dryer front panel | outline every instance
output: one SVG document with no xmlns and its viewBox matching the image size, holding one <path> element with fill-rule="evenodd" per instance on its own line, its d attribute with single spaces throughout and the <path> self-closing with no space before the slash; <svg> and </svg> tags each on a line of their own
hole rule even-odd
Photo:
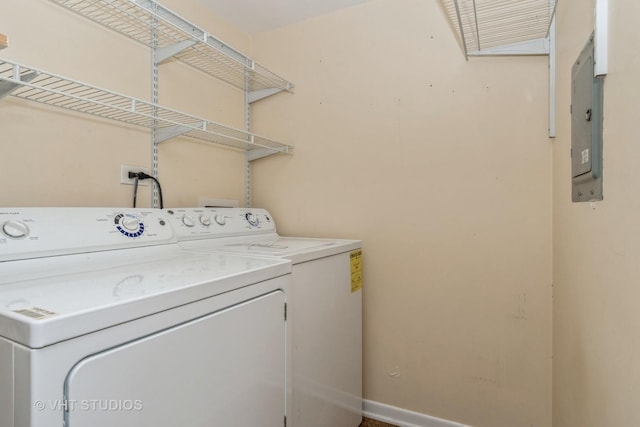
<svg viewBox="0 0 640 427">
<path fill-rule="evenodd" d="M 267 294 L 132 342 L 91 356 L 78 363 L 68 375 L 65 386 L 67 402 L 65 416 L 67 427 L 142 427 L 146 426 L 161 427 L 187 426 L 192 427 L 231 427 L 259 425 L 265 427 L 282 427 L 285 414 L 286 375 L 285 370 L 286 345 L 285 316 L 285 294 L 279 290 Z"/>
</svg>

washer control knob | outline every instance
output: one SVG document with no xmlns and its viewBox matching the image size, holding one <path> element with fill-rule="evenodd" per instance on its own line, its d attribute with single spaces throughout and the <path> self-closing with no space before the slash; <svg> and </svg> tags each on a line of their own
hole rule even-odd
<svg viewBox="0 0 640 427">
<path fill-rule="evenodd" d="M 249 212 L 245 214 L 245 217 L 247 221 L 251 226 L 256 227 L 260 224 L 258 216 L 253 213 Z"/>
<path fill-rule="evenodd" d="M 1 230 L 3 234 L 10 238 L 17 239 L 23 238 L 28 236 L 30 231 L 28 227 L 24 222 L 17 220 L 9 220 L 4 223 Z"/>
<path fill-rule="evenodd" d="M 226 224 L 226 217 L 223 215 L 220 214 L 216 215 L 214 219 L 217 224 L 223 226 Z"/>
<path fill-rule="evenodd" d="M 202 225 L 207 227 L 211 225 L 211 220 L 210 216 L 205 215 L 201 215 L 199 218 L 200 222 Z"/>
<path fill-rule="evenodd" d="M 185 214 L 182 219 L 182 222 L 185 226 L 190 227 L 194 227 L 196 224 L 196 222 L 194 218 L 186 214 Z"/>
<path fill-rule="evenodd" d="M 124 216 L 120 221 L 120 225 L 125 229 L 133 232 L 138 231 L 140 224 L 140 220 L 137 218 Z"/>
<path fill-rule="evenodd" d="M 145 230 L 145 226 L 143 222 L 137 217 L 130 214 L 126 214 L 120 213 L 115 216 L 114 221 L 115 226 L 118 231 L 123 235 L 127 237 L 134 238 L 142 236 Z"/>
</svg>

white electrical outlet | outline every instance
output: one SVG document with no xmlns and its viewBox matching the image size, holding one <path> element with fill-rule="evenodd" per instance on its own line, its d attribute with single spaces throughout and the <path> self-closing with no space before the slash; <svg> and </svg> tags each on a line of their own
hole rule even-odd
<svg viewBox="0 0 640 427">
<path fill-rule="evenodd" d="M 144 167 L 134 166 L 122 164 L 121 167 L 120 183 L 127 185 L 134 185 L 134 179 L 129 178 L 128 175 L 129 172 L 143 172 L 150 175 L 149 169 Z M 139 180 L 138 183 L 139 186 L 148 186 L 150 180 Z"/>
</svg>

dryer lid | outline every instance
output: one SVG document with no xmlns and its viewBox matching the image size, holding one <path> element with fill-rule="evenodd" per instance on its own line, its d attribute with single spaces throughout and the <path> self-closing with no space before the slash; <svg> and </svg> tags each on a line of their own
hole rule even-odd
<svg viewBox="0 0 640 427">
<path fill-rule="evenodd" d="M 276 233 L 263 236 L 241 237 L 222 239 L 214 239 L 182 242 L 178 244 L 186 249 L 198 251 L 221 251 L 227 253 L 250 256 L 262 256 L 288 259 L 292 260 L 294 264 L 350 251 L 361 248 L 361 240 L 350 240 L 292 237 L 280 237 Z"/>
</svg>

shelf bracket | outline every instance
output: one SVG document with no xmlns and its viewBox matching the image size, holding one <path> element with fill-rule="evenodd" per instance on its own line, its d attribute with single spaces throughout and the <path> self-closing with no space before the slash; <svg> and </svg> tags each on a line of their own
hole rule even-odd
<svg viewBox="0 0 640 427">
<path fill-rule="evenodd" d="M 261 148 L 260 149 L 256 149 L 250 150 L 247 152 L 247 157 L 248 161 L 252 161 L 255 160 L 272 155 L 276 154 L 281 152 L 281 151 L 273 149 Z"/>
<path fill-rule="evenodd" d="M 173 56 L 183 51 L 196 44 L 198 42 L 195 40 L 186 40 L 170 45 L 156 48 L 156 63 L 158 64 L 162 63 Z"/>
<path fill-rule="evenodd" d="M 146 10 L 156 15 L 188 34 L 192 37 L 195 43 L 199 41 L 207 44 L 233 58 L 243 64 L 247 64 L 248 58 L 244 55 L 210 34 L 203 30 L 161 5 L 156 0 L 129 0 Z"/>
<path fill-rule="evenodd" d="M 465 37 L 464 28 L 462 22 L 460 9 L 459 5 L 458 0 L 454 0 L 454 4 L 456 13 L 457 20 L 461 38 L 462 45 L 465 57 L 465 60 L 468 60 L 468 50 Z"/>
<path fill-rule="evenodd" d="M 175 126 L 159 128 L 157 131 L 156 139 L 156 143 L 160 143 L 173 138 L 184 134 L 194 130 L 194 127 L 178 125 Z M 201 122 L 200 127 L 206 126 L 206 122 Z"/>
<path fill-rule="evenodd" d="M 0 99 L 10 94 L 18 88 L 23 84 L 6 81 L 0 81 Z M 19 68 L 14 68 L 14 80 L 21 82 L 28 82 L 32 80 L 40 74 L 34 70 L 30 72 L 22 74 L 19 73 Z"/>
<path fill-rule="evenodd" d="M 205 32 L 181 17 L 175 14 L 154 0 L 128 0 L 144 9 L 145 9 L 153 15 L 171 23 L 174 26 L 179 28 L 186 33 L 197 39 L 204 40 L 205 36 Z"/>
<path fill-rule="evenodd" d="M 268 89 L 250 91 L 247 98 L 249 103 L 253 103 L 278 93 L 284 91 L 284 89 L 276 88 L 272 88 Z"/>
</svg>

